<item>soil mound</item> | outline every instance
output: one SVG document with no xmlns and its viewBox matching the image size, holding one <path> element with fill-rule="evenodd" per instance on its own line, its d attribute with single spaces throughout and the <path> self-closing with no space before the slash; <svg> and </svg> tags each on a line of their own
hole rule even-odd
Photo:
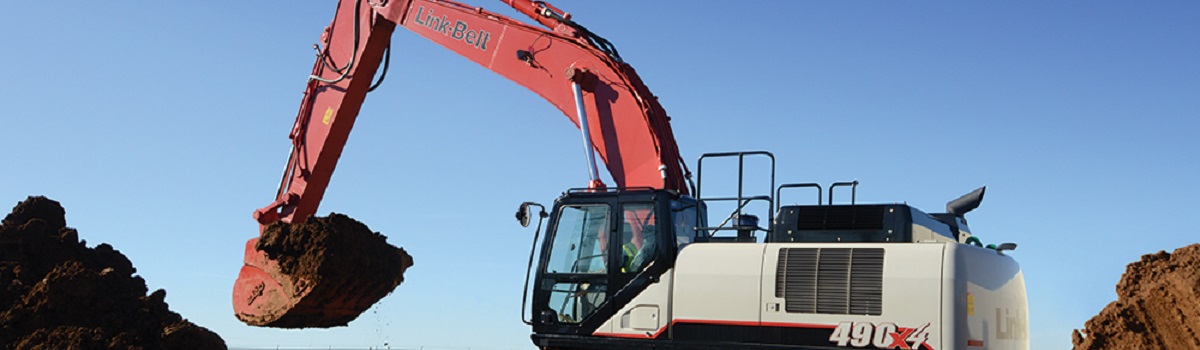
<svg viewBox="0 0 1200 350">
<path fill-rule="evenodd" d="M 1160 252 L 1142 256 L 1140 261 L 1129 264 L 1117 287 L 1118 300 L 1109 304 L 1096 316 L 1085 323 L 1085 329 L 1073 331 L 1072 339 L 1075 350 L 1110 349 L 1200 349 L 1200 244 L 1193 244 L 1176 250 L 1172 253 Z"/>
<path fill-rule="evenodd" d="M 94 248 L 88 248 L 75 229 L 66 227 L 65 211 L 58 202 L 42 197 L 30 197 L 17 205 L 0 223 L 0 342 L 7 349 L 227 349 L 223 340 L 213 332 L 189 322 L 170 310 L 164 300 L 167 292 L 160 289 L 149 294 L 144 280 L 134 274 L 136 270 L 129 259 L 108 244 L 100 244 Z"/>
<path fill-rule="evenodd" d="M 242 321 L 252 325 L 287 328 L 322 327 L 344 326 L 376 302 L 390 293 L 404 280 L 403 274 L 414 262 L 404 249 L 387 244 L 387 237 L 371 230 L 365 225 L 345 215 L 334 213 L 327 217 L 311 217 L 299 224 L 274 223 L 265 229 L 254 248 L 278 263 L 278 269 L 282 276 L 275 275 L 276 279 L 284 278 L 288 282 L 283 284 L 286 294 L 297 298 L 296 303 L 284 315 L 266 314 L 261 317 L 242 314 L 237 315 Z"/>
</svg>

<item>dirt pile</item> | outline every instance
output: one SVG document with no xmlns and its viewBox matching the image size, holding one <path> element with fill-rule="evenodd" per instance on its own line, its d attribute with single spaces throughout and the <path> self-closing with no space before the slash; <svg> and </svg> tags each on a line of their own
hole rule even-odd
<svg viewBox="0 0 1200 350">
<path fill-rule="evenodd" d="M 1084 331 L 1073 331 L 1072 339 L 1075 350 L 1110 349 L 1200 349 L 1200 244 L 1193 244 L 1176 250 L 1172 253 L 1161 252 L 1142 256 L 1141 260 L 1130 264 L 1117 286 L 1118 300 L 1109 304 L 1096 316 L 1086 322 Z"/>
<path fill-rule="evenodd" d="M 0 344 L 10 349 L 226 349 L 223 340 L 213 332 L 189 322 L 170 310 L 164 300 L 167 293 L 161 289 L 149 294 L 144 280 L 134 274 L 136 270 L 130 260 L 110 245 L 101 243 L 94 248 L 88 248 L 75 229 L 66 227 L 65 211 L 58 202 L 42 197 L 30 197 L 17 205 L 0 223 Z"/>
<path fill-rule="evenodd" d="M 265 229 L 254 248 L 278 264 L 278 271 L 265 271 L 277 281 L 281 281 L 282 294 L 289 296 L 292 300 L 279 304 L 281 308 L 290 308 L 284 313 L 267 312 L 260 315 L 238 314 L 238 318 L 249 325 L 289 328 L 344 326 L 396 288 L 404 279 L 403 274 L 414 262 L 404 249 L 387 244 L 387 237 L 371 230 L 365 225 L 345 215 L 333 213 L 327 217 L 311 217 L 299 224 L 274 223 Z"/>
</svg>

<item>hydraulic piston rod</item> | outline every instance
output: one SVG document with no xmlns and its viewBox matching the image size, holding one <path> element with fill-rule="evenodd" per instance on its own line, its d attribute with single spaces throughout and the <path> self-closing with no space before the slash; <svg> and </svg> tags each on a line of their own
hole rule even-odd
<svg viewBox="0 0 1200 350">
<path fill-rule="evenodd" d="M 577 79 L 572 79 L 572 87 L 574 94 L 577 115 L 579 122 L 585 149 L 590 179 L 589 188 L 603 187 L 603 183 L 600 181 L 595 158 L 595 154 L 590 135 L 589 125 L 585 107 L 583 103 L 582 88 Z"/>
</svg>

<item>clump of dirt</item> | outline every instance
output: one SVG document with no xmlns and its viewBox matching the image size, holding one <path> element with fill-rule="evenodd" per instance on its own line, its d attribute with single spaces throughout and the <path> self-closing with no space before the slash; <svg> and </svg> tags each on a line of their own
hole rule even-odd
<svg viewBox="0 0 1200 350">
<path fill-rule="evenodd" d="M 294 307 L 281 317 L 267 322 L 238 315 L 243 321 L 253 325 L 288 328 L 344 326 L 392 291 L 405 280 L 402 273 L 413 264 L 412 257 L 403 249 L 387 243 L 387 237 L 371 230 L 365 225 L 343 214 L 333 213 L 327 217 L 311 217 L 299 224 L 274 223 L 265 229 L 255 247 L 277 262 L 281 273 L 296 282 L 284 285 L 294 285 L 296 290 L 308 290 L 307 294 L 301 296 Z M 292 296 L 303 293 L 291 290 Z"/>
<path fill-rule="evenodd" d="M 42 197 L 30 197 L 19 203 L 0 223 L 0 344 L 9 349 L 227 349 L 219 335 L 184 319 L 178 314 L 169 310 L 165 300 L 166 292 L 160 289 L 149 294 L 144 280 L 134 274 L 136 270 L 130 260 L 111 246 L 103 243 L 89 249 L 74 228 L 66 227 L 65 210 L 58 202 Z"/>
<path fill-rule="evenodd" d="M 1071 334 L 1075 350 L 1112 349 L 1200 349 L 1200 243 L 1176 249 L 1173 253 L 1160 252 L 1142 256 L 1140 261 L 1129 264 L 1117 287 L 1118 300 L 1108 305 L 1096 316 L 1086 322 L 1084 331 L 1076 330 Z"/>
</svg>

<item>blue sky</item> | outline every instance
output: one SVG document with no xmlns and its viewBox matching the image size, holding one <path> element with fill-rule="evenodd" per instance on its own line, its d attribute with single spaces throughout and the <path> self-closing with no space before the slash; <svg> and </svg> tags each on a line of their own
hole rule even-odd
<svg viewBox="0 0 1200 350">
<path fill-rule="evenodd" d="M 106 241 L 130 257 L 151 288 L 165 288 L 172 309 L 222 335 L 232 347 L 350 347 L 455 346 L 498 349 L 529 348 L 529 329 L 518 321 L 522 278 L 533 232 L 511 219 L 517 204 L 528 199 L 548 204 L 565 188 L 586 186 L 587 172 L 574 125 L 536 95 L 401 28 L 393 37 L 392 71 L 383 86 L 369 96 L 319 212 L 348 213 L 412 252 L 416 262 L 403 286 L 347 328 L 289 331 L 247 327 L 233 318 L 228 294 L 241 264 L 242 244 L 258 232 L 250 212 L 271 202 L 288 150 L 287 137 L 314 57 L 311 47 L 333 15 L 333 2 L 280 5 L 262 2 L 97 2 L 72 4 L 10 1 L 0 4 L 0 65 L 5 66 L 0 131 L 0 200 L 14 204 L 29 195 L 46 195 L 65 204 L 68 222 L 92 245 Z M 906 202 L 935 213 L 945 202 L 984 184 L 990 187 L 982 207 L 969 216 L 974 233 L 987 242 L 1016 242 L 1028 286 L 1032 348 L 1068 348 L 1070 333 L 1115 298 L 1114 287 L 1126 264 L 1145 254 L 1198 242 L 1193 221 L 1198 218 L 1200 121 L 1200 3 L 1188 1 L 1131 2 L 1127 1 L 887 2 L 836 1 L 744 2 L 555 2 L 591 30 L 613 41 L 670 113 L 682 153 L 692 162 L 704 152 L 768 149 L 776 154 L 780 182 L 860 181 L 859 202 Z M 478 6 L 515 16 L 499 2 L 474 2 Z"/>
</svg>

